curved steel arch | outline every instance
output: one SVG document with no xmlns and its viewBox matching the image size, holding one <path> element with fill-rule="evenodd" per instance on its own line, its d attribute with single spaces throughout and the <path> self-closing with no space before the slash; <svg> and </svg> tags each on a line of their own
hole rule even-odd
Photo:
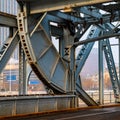
<svg viewBox="0 0 120 120">
<path fill-rule="evenodd" d="M 61 93 L 66 93 L 68 90 L 68 70 L 64 62 L 61 58 L 59 54 L 55 48 L 51 41 L 48 37 L 45 30 L 44 29 L 44 22 L 39 25 L 39 29 L 37 28 L 32 35 L 31 37 L 30 34 L 32 30 L 33 32 L 34 27 L 30 24 L 29 26 L 29 21 L 31 24 L 31 16 L 27 17 L 28 16 L 24 16 L 24 13 L 20 13 L 18 19 L 19 32 L 22 45 L 25 53 L 27 57 L 29 63 L 32 68 L 40 80 L 46 85 L 51 88 L 55 91 Z"/>
<path fill-rule="evenodd" d="M 63 60 L 52 43 L 52 41 L 48 38 L 50 38 L 49 33 L 45 33 L 50 31 L 49 30 L 50 25 L 48 24 L 49 20 L 47 20 L 47 14 L 46 16 L 40 14 L 38 15 L 33 15 L 25 16 L 25 12 L 21 12 L 18 16 L 18 26 L 20 39 L 25 53 L 29 63 L 33 70 L 41 81 L 44 82 L 42 83 L 55 92 L 53 93 L 60 93 L 65 94 L 72 93 L 71 84 L 69 73 L 69 68 Z M 79 88 L 78 92 L 77 93 L 80 98 L 89 106 L 98 105 L 82 88 Z"/>
</svg>

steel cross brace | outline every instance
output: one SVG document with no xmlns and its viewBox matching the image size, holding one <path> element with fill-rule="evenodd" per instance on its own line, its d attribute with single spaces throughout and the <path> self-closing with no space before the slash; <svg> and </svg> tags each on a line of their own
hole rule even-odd
<svg viewBox="0 0 120 120">
<path fill-rule="evenodd" d="M 28 5 L 29 3 L 30 10 L 30 14 L 32 14 L 44 12 L 59 10 L 63 9 L 67 9 L 77 7 L 88 5 L 92 5 L 100 3 L 111 2 L 113 1 L 111 0 L 98 0 L 100 1 L 96 0 L 65 0 L 67 1 L 63 0 L 49 0 L 51 1 L 47 0 L 17 0 L 18 2 L 22 4 L 23 2 L 23 4 L 27 2 Z"/>
<path fill-rule="evenodd" d="M 114 61 L 111 48 L 110 44 L 109 39 L 105 39 L 103 42 L 103 48 L 105 55 L 105 56 L 107 63 L 108 68 L 110 76 L 113 89 L 116 100 L 116 102 L 120 102 L 120 83 L 118 79 L 117 73 Z M 107 29 L 108 27 L 108 30 L 112 30 L 116 29 L 114 25 L 110 24 L 106 24 L 107 25 L 105 25 Z"/>
</svg>

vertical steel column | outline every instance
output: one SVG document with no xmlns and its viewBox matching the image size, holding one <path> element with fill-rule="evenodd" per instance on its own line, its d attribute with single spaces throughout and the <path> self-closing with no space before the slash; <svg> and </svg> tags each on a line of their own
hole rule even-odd
<svg viewBox="0 0 120 120">
<path fill-rule="evenodd" d="M 22 47 L 21 42 L 19 44 L 19 95 L 23 95 L 27 94 L 27 69 L 26 68 L 27 64 L 25 58 L 25 54 Z M 23 6 L 20 2 L 19 4 L 18 8 L 18 12 L 20 12 L 24 10 L 22 9 L 26 9 L 26 5 Z"/>
<path fill-rule="evenodd" d="M 104 40 L 104 48 L 103 46 L 106 59 L 108 68 L 110 76 L 113 89 L 116 100 L 114 101 L 119 102 L 120 100 L 120 86 L 117 74 L 115 65 L 113 57 L 111 48 L 110 44 L 109 39 L 105 39 L 107 40 Z"/>
<path fill-rule="evenodd" d="M 12 27 L 9 28 L 9 37 L 12 37 L 15 30 L 15 29 L 13 29 Z M 13 30 L 14 30 L 14 31 Z"/>
<path fill-rule="evenodd" d="M 68 77 L 69 81 L 69 88 L 72 94 L 75 94 L 75 83 L 76 85 L 75 78 L 75 49 L 73 45 L 74 41 L 74 37 L 70 34 L 70 32 L 68 28 L 64 28 L 64 58 L 68 61 L 69 75 L 69 79 Z M 76 99 L 73 99 L 72 103 L 72 107 L 76 107 L 77 106 Z"/>
<path fill-rule="evenodd" d="M 72 90 L 74 94 L 75 90 L 75 82 L 76 84 L 75 79 L 75 49 L 73 45 L 71 48 L 71 53 L 70 57 L 71 57 L 70 61 L 70 65 L 71 75 L 72 87 L 71 91 Z"/>
<path fill-rule="evenodd" d="M 119 53 L 118 51 L 119 57 L 119 80 L 118 78 L 119 81 L 119 85 L 120 83 L 120 38 L 119 40 Z"/>
<path fill-rule="evenodd" d="M 13 35 L 13 28 L 11 26 L 9 29 L 9 37 L 12 37 Z M 12 89 L 12 83 L 10 78 L 9 87 L 9 90 L 11 93 Z M 11 61 L 10 63 L 10 76 L 11 78 Z"/>
<path fill-rule="evenodd" d="M 26 70 L 27 66 L 27 62 L 26 64 L 27 61 L 25 59 L 25 53 L 23 51 L 23 57 L 24 55 L 23 60 L 23 75 L 24 73 L 23 80 L 23 94 L 26 95 L 27 93 L 27 76 L 26 78 L 27 74 L 27 68 Z"/>
<path fill-rule="evenodd" d="M 99 62 L 98 60 L 99 66 L 99 102 L 100 104 L 104 104 L 104 86 L 103 73 L 103 41 L 99 41 L 98 44 L 99 44 L 98 48 L 99 46 Z"/>
<path fill-rule="evenodd" d="M 61 56 L 62 58 L 64 55 L 64 42 L 63 37 L 59 37 L 59 53 Z"/>
<path fill-rule="evenodd" d="M 71 53 L 70 57 L 71 57 L 70 61 L 70 65 L 71 77 L 71 84 L 72 82 L 71 87 L 73 89 L 71 89 L 74 95 L 75 93 L 76 95 L 76 87 L 75 74 L 75 66 L 76 68 L 75 63 L 75 48 L 73 45 L 71 48 Z M 72 102 L 73 107 L 77 107 L 78 105 L 78 100 L 77 102 L 78 98 L 76 98 L 78 97 L 74 98 L 73 103 Z M 73 40 L 74 42 L 74 39 Z"/>
<path fill-rule="evenodd" d="M 26 72 L 26 66 L 25 55 L 21 45 L 21 43 L 19 43 L 19 95 L 23 95 L 27 94 L 27 85 Z"/>
<path fill-rule="evenodd" d="M 23 76 L 22 71 L 23 73 L 22 68 L 22 62 L 21 49 L 22 49 L 21 46 L 22 48 L 21 43 L 19 43 L 19 95 L 22 95 L 22 77 L 23 79 L 22 74 Z"/>
<path fill-rule="evenodd" d="M 74 42 L 74 38 L 71 34 L 70 36 L 70 32 L 68 28 L 64 28 L 64 58 L 67 62 L 68 60 L 69 75 L 70 73 L 69 78 L 70 86 L 69 87 L 71 88 L 69 88 L 72 93 L 75 89 L 74 87 L 74 83 L 75 84 L 73 79 L 75 68 L 74 70 L 75 64 L 75 53 L 74 55 L 75 50 L 73 46 L 72 47 L 72 42 Z"/>
<path fill-rule="evenodd" d="M 26 83 L 28 84 L 30 80 L 30 77 L 32 73 L 32 70 L 29 64 L 27 62 L 26 65 Z"/>
</svg>

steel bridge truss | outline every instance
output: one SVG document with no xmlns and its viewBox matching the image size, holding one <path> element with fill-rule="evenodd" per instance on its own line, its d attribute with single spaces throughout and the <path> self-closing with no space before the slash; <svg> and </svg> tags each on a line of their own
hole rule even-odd
<svg viewBox="0 0 120 120">
<path fill-rule="evenodd" d="M 25 58 L 26 56 L 27 61 L 37 76 L 41 80 L 48 90 L 55 94 L 68 94 L 75 95 L 79 97 L 89 106 L 94 106 L 99 104 L 89 96 L 84 90 L 81 84 L 80 73 L 94 45 L 95 41 L 98 41 L 102 44 L 98 47 L 101 47 L 99 54 L 99 74 L 100 94 L 100 104 L 102 104 L 103 94 L 103 79 L 101 75 L 101 72 L 103 77 L 103 56 L 102 52 L 104 51 L 110 76 L 113 89 L 117 103 L 120 99 L 120 85 L 116 70 L 112 52 L 110 43 L 109 38 L 113 37 L 117 37 L 119 40 L 119 24 L 116 26 L 113 25 L 114 22 L 119 22 L 120 18 L 120 11 L 119 9 L 120 3 L 116 1 L 110 0 L 80 0 L 69 0 L 65 1 L 61 0 L 50 0 L 52 1 L 44 0 L 17 0 L 18 4 L 20 8 L 17 17 L 12 15 L 7 14 L 0 12 L 0 25 L 6 27 L 10 27 L 10 34 L 8 38 L 5 42 L 0 51 L 0 74 L 6 65 L 17 44 L 19 44 L 20 52 L 20 73 L 19 78 L 23 85 L 20 85 L 20 94 L 26 94 L 26 81 L 21 80 L 26 80 L 25 69 L 26 69 Z M 59 51 L 57 51 L 51 40 L 53 36 L 57 38 L 59 42 Z M 77 60 L 75 57 L 75 49 L 80 45 L 82 46 L 77 56 Z M 88 33 L 88 34 L 85 40 L 82 40 L 83 35 Z M 74 103 L 75 106 L 75 100 Z"/>
</svg>

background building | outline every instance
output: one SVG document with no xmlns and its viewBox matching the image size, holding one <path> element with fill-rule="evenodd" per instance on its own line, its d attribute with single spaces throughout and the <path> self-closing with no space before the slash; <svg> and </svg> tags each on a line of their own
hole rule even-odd
<svg viewBox="0 0 120 120">
<path fill-rule="evenodd" d="M 17 15 L 18 7 L 17 9 L 17 4 L 16 0 L 0 0 L 0 11 L 3 12 L 15 15 Z M 0 49 L 1 47 L 4 43 L 9 34 L 9 28 L 5 27 L 0 27 Z M 16 59 L 18 59 L 17 53 L 17 49 L 15 53 L 14 51 L 13 57 Z"/>
<path fill-rule="evenodd" d="M 8 63 L 1 74 L 0 75 L 0 91 L 18 91 L 19 87 L 19 68 L 18 51 L 18 47 L 17 47 L 10 59 Z M 0 0 L 0 11 L 3 12 L 15 15 L 17 15 L 18 9 L 17 3 L 16 0 Z M 44 87 L 40 80 L 38 80 L 38 79 L 34 73 L 32 72 L 31 76 L 28 82 L 28 91 L 40 91 L 44 90 Z M 5 27 L 0 27 L 0 48 L 1 48 L 9 35 L 9 28 Z"/>
</svg>

